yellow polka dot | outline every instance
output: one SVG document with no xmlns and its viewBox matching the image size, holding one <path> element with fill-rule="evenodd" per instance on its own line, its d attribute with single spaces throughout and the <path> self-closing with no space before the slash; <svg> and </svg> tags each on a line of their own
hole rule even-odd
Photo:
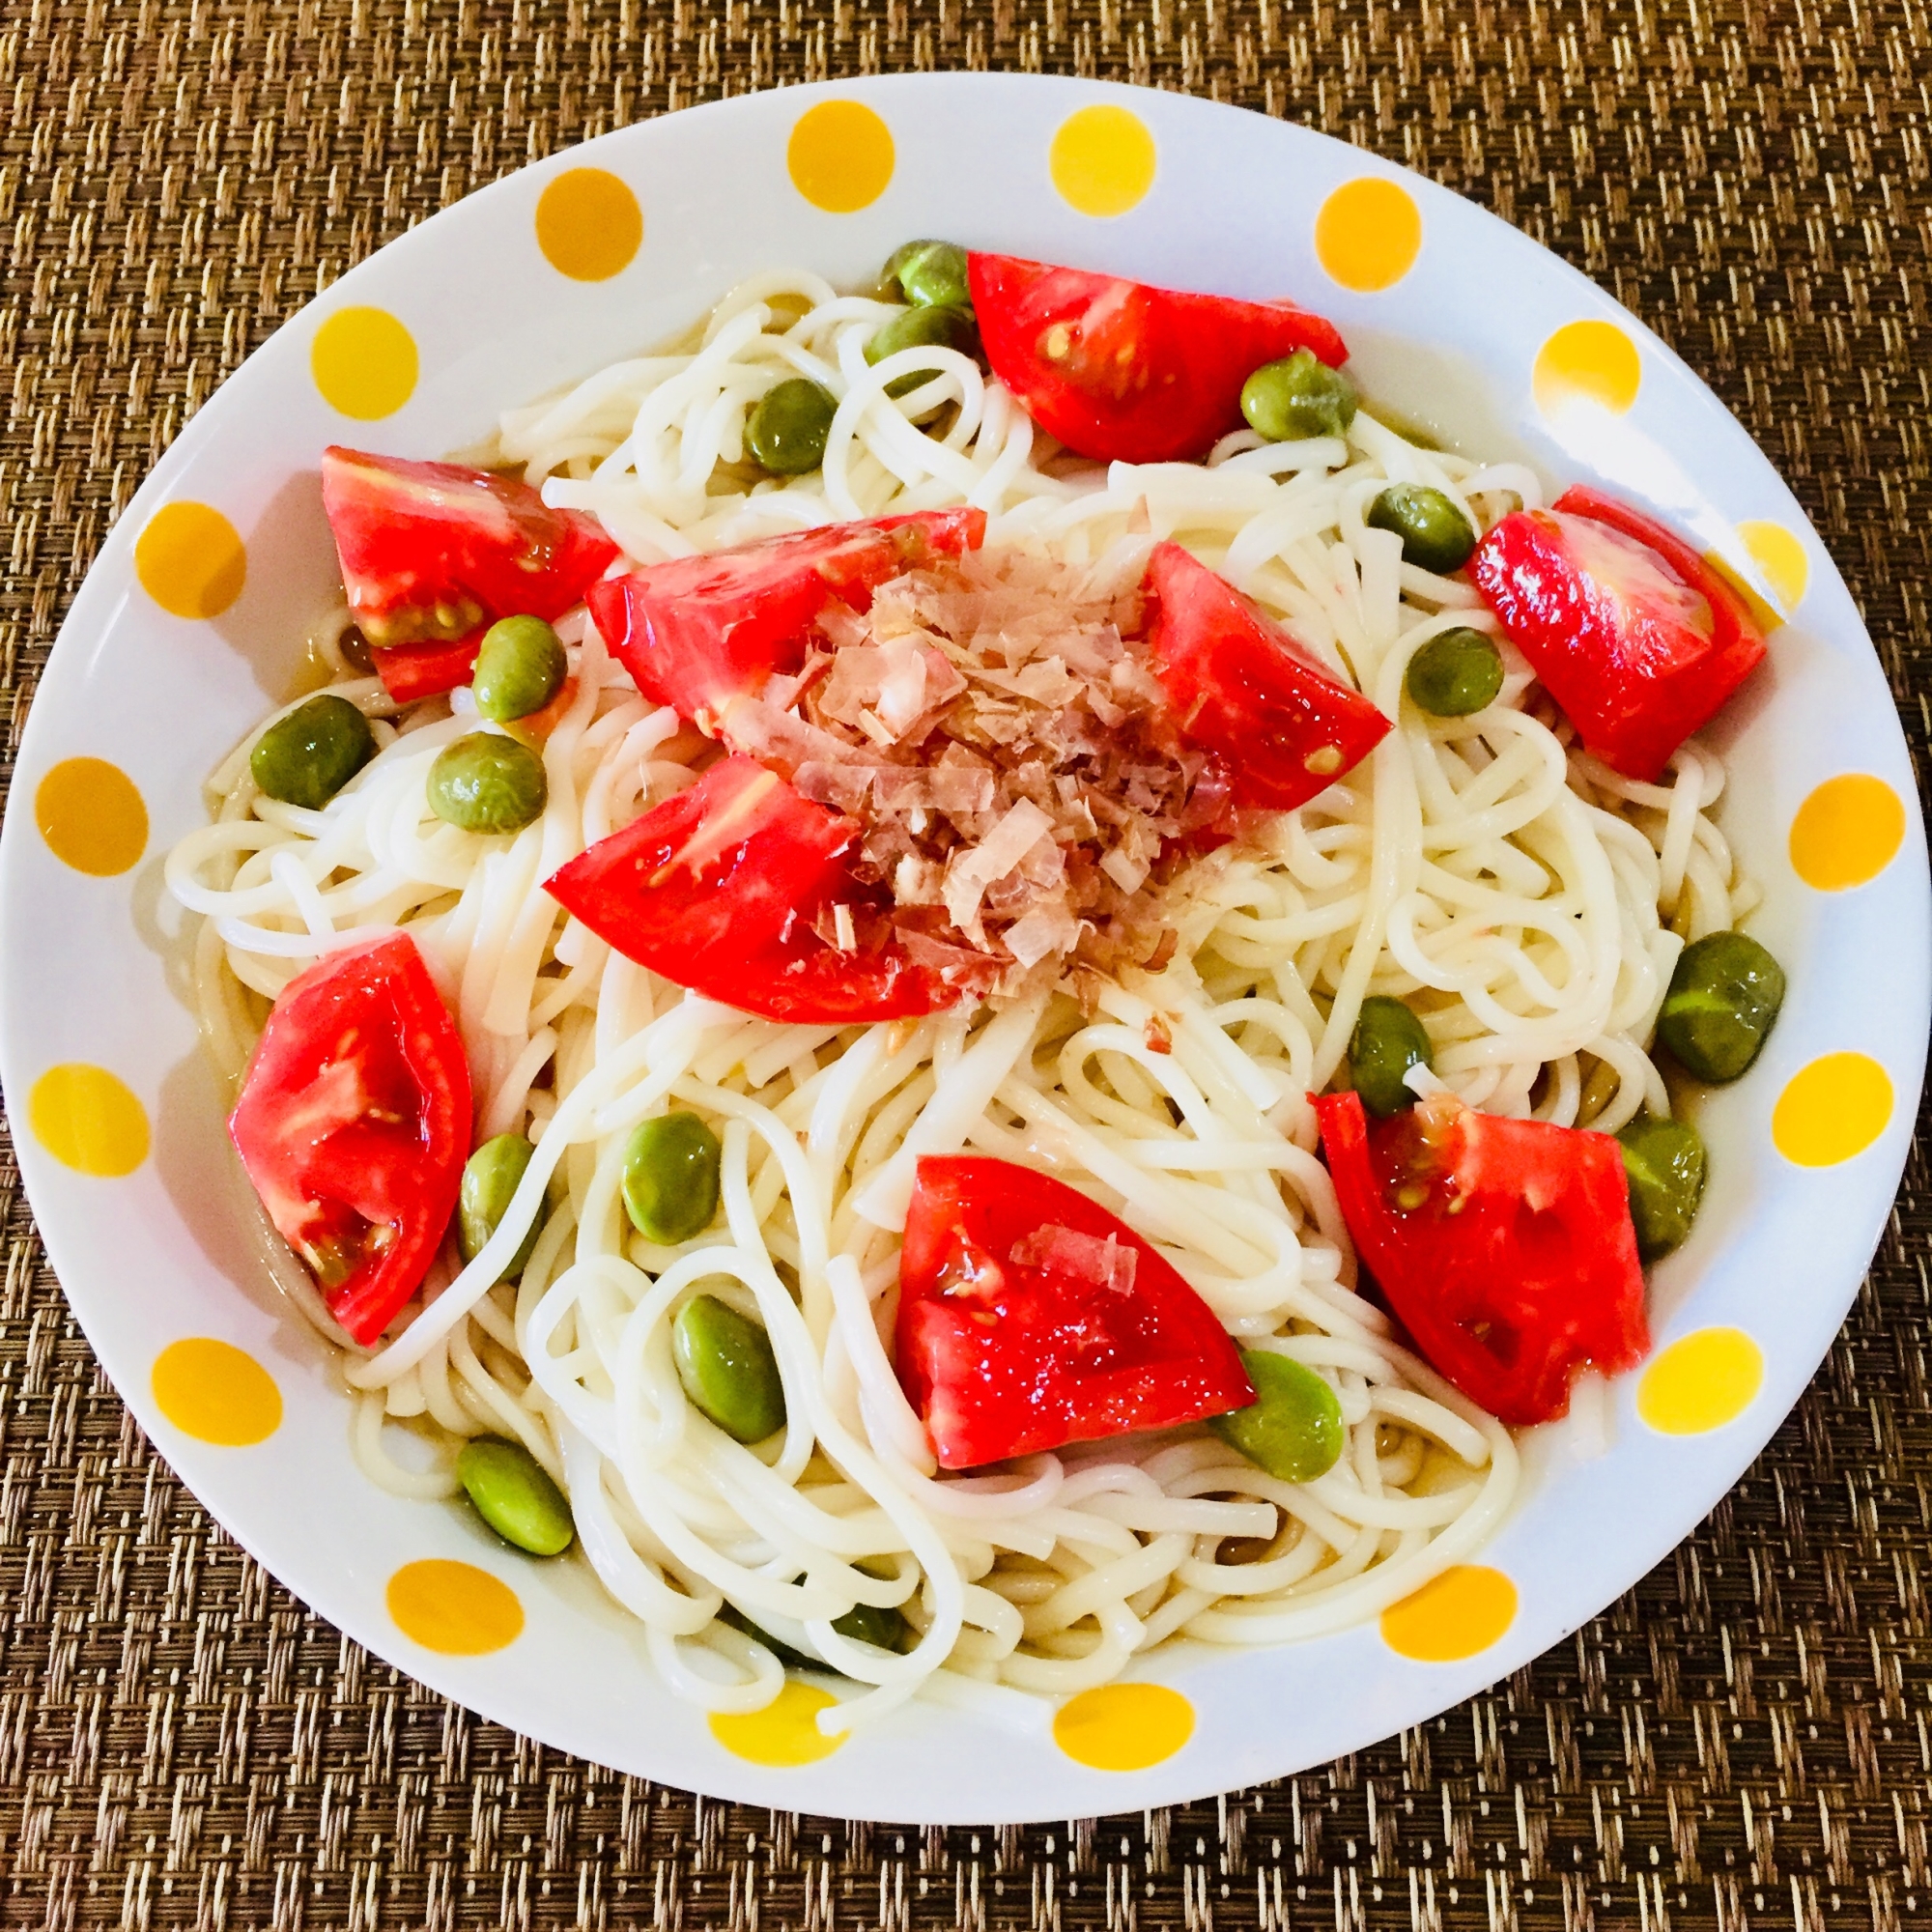
<svg viewBox="0 0 1932 1932">
<path fill-rule="evenodd" d="M 1588 320 L 1567 324 L 1548 337 L 1539 352 L 1534 365 L 1533 384 L 1537 405 L 1548 414 L 1575 396 L 1587 397 L 1617 415 L 1627 412 L 1635 400 L 1641 381 L 1641 361 L 1635 345 L 1623 329 L 1605 321 Z"/>
<path fill-rule="evenodd" d="M 273 1378 L 250 1354 L 219 1339 L 201 1337 L 174 1342 L 156 1358 L 150 1377 L 156 1400 L 165 1417 L 185 1434 L 202 1441 L 222 1446 L 249 1446 L 268 1439 L 280 1424 L 284 1406 Z"/>
<path fill-rule="evenodd" d="M 1712 1327 L 1690 1334 L 1667 1347 L 1646 1369 L 1639 1383 L 1636 1400 L 1639 1418 L 1661 1434 L 1682 1435 L 1700 1434 L 1720 1428 L 1742 1414 L 1755 1397 L 1763 1380 L 1763 1352 L 1751 1337 L 1733 1327 Z"/>
<path fill-rule="evenodd" d="M 707 1722 L 719 1744 L 734 1754 L 757 1765 L 785 1768 L 803 1766 L 828 1757 L 845 1742 L 844 1736 L 828 1736 L 817 1727 L 817 1716 L 836 1701 L 822 1689 L 788 1680 L 770 1705 L 752 1713 L 712 1713 Z"/>
<path fill-rule="evenodd" d="M 579 281 L 601 281 L 620 273 L 637 255 L 643 236 L 643 213 L 635 192 L 620 178 L 601 168 L 576 167 L 559 174 L 547 185 L 539 200 L 535 216 L 536 237 L 543 254 L 559 272 Z"/>
<path fill-rule="evenodd" d="M 36 1081 L 29 1094 L 29 1123 L 36 1138 L 56 1159 L 83 1174 L 99 1178 L 119 1178 L 134 1172 L 146 1158 L 150 1148 L 150 1128 L 142 1103 L 119 1078 L 99 1065 L 75 1063 L 52 1066 Z"/>
<path fill-rule="evenodd" d="M 1156 175 L 1157 154 L 1151 133 L 1136 115 L 1118 105 L 1094 105 L 1075 111 L 1058 129 L 1051 145 L 1049 163 L 1052 182 L 1065 200 L 1078 212 L 1094 217 L 1114 217 L 1128 212 L 1147 196 Z"/>
<path fill-rule="evenodd" d="M 1823 1056 L 1804 1067 L 1788 1082 L 1773 1110 L 1773 1142 L 1787 1160 L 1804 1168 L 1841 1164 L 1868 1148 L 1886 1128 L 1892 1111 L 1893 1092 L 1889 1077 L 1878 1063 L 1862 1053 L 1841 1051 Z"/>
<path fill-rule="evenodd" d="M 1477 1655 L 1496 1642 L 1512 1625 L 1518 1609 L 1518 1590 L 1511 1578 L 1490 1566 L 1458 1564 L 1381 1613 L 1380 1629 L 1384 1641 L 1399 1655 L 1419 1662 L 1456 1662 Z"/>
<path fill-rule="evenodd" d="M 1820 891 L 1842 891 L 1867 883 L 1887 867 L 1899 851 L 1907 828 L 1904 802 L 1889 784 L 1870 774 L 1853 773 L 1837 776 L 1817 786 L 1801 805 L 1790 831 L 1789 849 L 1793 868 L 1805 883 Z"/>
<path fill-rule="evenodd" d="M 405 1565 L 390 1577 L 385 1599 L 391 1619 L 404 1634 L 424 1648 L 447 1656 L 475 1656 L 503 1649 L 524 1631 L 525 1615 L 516 1592 L 494 1576 L 469 1563 L 446 1559 L 423 1559 Z"/>
<path fill-rule="evenodd" d="M 356 306 L 340 309 L 321 323 L 311 342 L 310 357 L 313 379 L 324 399 L 340 413 L 364 422 L 390 416 L 410 400 L 418 379 L 418 354 L 412 335 L 399 320 L 381 308 Z"/>
<path fill-rule="evenodd" d="M 1349 182 L 1328 194 L 1318 214 L 1315 231 L 1316 253 L 1328 274 L 1343 287 L 1359 292 L 1380 292 L 1401 280 L 1414 264 L 1422 242 L 1421 213 L 1408 190 L 1390 179 L 1372 176 Z"/>
<path fill-rule="evenodd" d="M 118 766 L 96 757 L 73 757 L 55 765 L 43 779 L 35 793 L 35 820 L 46 845 L 63 863 L 83 873 L 103 877 L 124 873 L 136 864 L 145 850 L 150 823 L 141 792 Z"/>
<path fill-rule="evenodd" d="M 1177 1754 L 1188 1743 L 1195 1726 L 1195 1712 L 1189 1700 L 1170 1688 L 1151 1684 L 1126 1683 L 1107 1685 L 1076 1694 L 1057 1712 L 1053 1726 L 1055 1741 L 1064 1752 L 1080 1764 L 1105 1771 L 1137 1771 L 1160 1763 Z"/>
<path fill-rule="evenodd" d="M 1749 521 L 1737 526 L 1739 534 L 1787 615 L 1794 611 L 1802 601 L 1808 583 L 1808 558 L 1801 539 L 1782 526 L 1767 521 Z"/>
<path fill-rule="evenodd" d="M 895 172 L 895 156 L 892 133 L 877 112 L 856 100 L 837 99 L 820 102 L 802 115 L 793 129 L 786 154 L 790 178 L 803 198 L 824 211 L 840 213 L 856 212 L 871 204 L 885 191 Z"/>
<path fill-rule="evenodd" d="M 242 541 L 228 519 L 211 506 L 190 500 L 165 504 L 146 525 L 135 544 L 135 573 L 148 595 L 168 613 L 186 618 L 205 619 L 219 615 L 239 598 L 245 581 L 246 557 Z"/>
</svg>

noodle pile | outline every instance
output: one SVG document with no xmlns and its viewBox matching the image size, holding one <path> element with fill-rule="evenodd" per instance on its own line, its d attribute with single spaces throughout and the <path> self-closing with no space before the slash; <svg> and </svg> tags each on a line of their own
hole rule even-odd
<svg viewBox="0 0 1932 1932">
<path fill-rule="evenodd" d="M 1158 908 L 1180 944 L 1160 973 L 1123 969 L 1080 1004 L 1063 987 L 914 1022 L 839 1030 L 757 1021 L 650 976 L 562 915 L 540 883 L 573 855 L 693 781 L 706 741 L 639 695 L 580 611 L 562 621 L 576 696 L 543 747 L 550 801 L 541 820 L 507 839 L 463 833 L 429 812 L 423 782 L 439 750 L 478 724 L 467 691 L 402 713 L 342 655 L 343 613 L 322 635 L 334 689 L 371 718 L 380 754 L 320 812 L 260 796 L 242 746 L 211 781 L 218 816 L 175 848 L 166 876 L 200 923 L 194 963 L 207 1037 L 224 1072 L 239 1079 L 270 999 L 324 951 L 407 923 L 459 1019 L 477 1092 L 476 1139 L 525 1130 L 537 1149 L 508 1215 L 467 1268 L 447 1253 L 377 1351 L 355 1349 L 263 1222 L 276 1275 L 343 1352 L 361 1467 L 403 1495 L 450 1495 L 453 1439 L 489 1432 L 521 1440 L 567 1490 L 586 1555 L 677 1692 L 713 1712 L 761 1708 L 782 1680 L 773 1649 L 718 1615 L 724 1606 L 852 1681 L 824 1724 L 843 1730 L 920 1693 L 1035 1722 L 1037 1702 L 1102 1683 L 1170 1634 L 1251 1646 L 1329 1633 L 1371 1616 L 1477 1548 L 1508 1509 L 1519 1472 L 1512 1436 L 1399 1346 L 1356 1278 L 1306 1097 L 1335 1075 L 1365 995 L 1404 997 L 1426 1021 L 1440 1081 L 1489 1111 L 1608 1128 L 1670 1102 L 1645 1049 L 1678 950 L 1749 909 L 1711 812 L 1724 780 L 1717 757 L 1687 743 L 1661 785 L 1633 783 L 1578 752 L 1507 643 L 1503 696 L 1473 719 L 1431 719 L 1402 700 L 1407 660 L 1445 628 L 1495 626 L 1470 587 L 1403 563 L 1400 537 L 1364 526 L 1365 509 L 1390 481 L 1442 489 L 1483 528 L 1542 492 L 1532 471 L 1422 449 L 1362 412 L 1345 440 L 1224 439 L 1207 465 L 1089 466 L 1038 446 L 1029 418 L 968 357 L 935 347 L 866 364 L 862 346 L 893 309 L 790 273 L 737 289 L 692 351 L 616 364 L 551 402 L 508 413 L 489 460 L 522 463 L 551 502 L 593 511 L 640 563 L 838 520 L 968 501 L 989 512 L 988 542 L 1081 568 L 1127 535 L 1174 536 L 1277 614 L 1398 724 L 1368 760 L 1307 805 L 1188 868 Z M 1024 1162 L 1080 1185 L 1156 1243 L 1242 1344 L 1294 1357 L 1335 1387 L 1348 1432 L 1339 1464 L 1300 1487 L 1268 1477 L 1203 1426 L 1080 1446 L 982 1474 L 941 1477 L 889 1361 L 897 1247 L 919 1153 L 965 1149 Z M 689 1406 L 671 1362 L 670 1321 L 700 1291 L 763 1323 L 780 1362 L 789 1421 L 771 1442 L 745 1448 Z M 671 1250 L 633 1232 L 618 1194 L 630 1128 L 670 1105 L 701 1114 L 723 1140 L 723 1224 Z M 802 373 L 840 398 L 822 471 L 777 486 L 742 465 L 745 415 L 769 386 Z M 910 1627 L 901 1654 L 844 1638 L 831 1625 L 857 1604 L 898 1606 Z M 492 1286 L 546 1206 L 549 1217 L 520 1281 Z"/>
</svg>

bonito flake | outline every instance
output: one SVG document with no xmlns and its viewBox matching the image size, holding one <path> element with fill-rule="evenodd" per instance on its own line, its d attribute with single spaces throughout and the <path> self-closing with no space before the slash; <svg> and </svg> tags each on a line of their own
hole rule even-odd
<svg viewBox="0 0 1932 1932">
<path fill-rule="evenodd" d="M 1091 566 L 1072 566 L 1019 548 L 985 549 L 909 571 L 879 587 L 864 616 L 836 606 L 804 670 L 732 709 L 731 741 L 784 770 L 803 793 L 860 821 L 855 875 L 880 895 L 880 913 L 911 955 L 957 983 L 996 997 L 1016 995 L 1042 971 L 1087 970 L 1110 975 L 1128 963 L 1157 968 L 1173 952 L 1153 893 L 1190 835 L 1224 822 L 1229 783 L 1219 761 L 1181 741 L 1141 639 L 1146 541 L 1124 539 Z"/>
</svg>

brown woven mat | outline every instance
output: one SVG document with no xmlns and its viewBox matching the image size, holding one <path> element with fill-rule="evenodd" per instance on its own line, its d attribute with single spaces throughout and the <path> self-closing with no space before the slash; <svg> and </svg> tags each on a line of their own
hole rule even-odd
<svg viewBox="0 0 1932 1932">
<path fill-rule="evenodd" d="M 1576 1639 L 1441 1720 L 1294 1780 L 1168 1812 L 1028 1830 L 900 1832 L 711 1804 L 556 1755 L 428 1694 L 311 1617 L 216 1531 L 134 1428 L 81 1342 L 38 1245 L 10 1158 L 0 1170 L 8 1240 L 0 1321 L 0 1917 L 7 1925 L 249 1926 L 1021 1926 L 1687 1928 L 1932 1923 L 1932 1662 L 1924 1143 L 1870 1282 L 1827 1367 L 1754 1470 L 1685 1548 Z M 1917 746 L 1932 731 L 1926 574 L 1932 20 L 1923 0 L 1597 0 L 1586 9 L 1279 0 L 0 0 L 0 669 L 15 736 L 61 614 L 111 519 L 188 412 L 303 299 L 412 221 L 533 157 L 639 117 L 780 81 L 933 65 L 1050 69 L 1189 89 L 1309 121 L 1479 198 L 1610 287 L 1714 384 L 1797 488 L 1861 599 Z"/>
</svg>

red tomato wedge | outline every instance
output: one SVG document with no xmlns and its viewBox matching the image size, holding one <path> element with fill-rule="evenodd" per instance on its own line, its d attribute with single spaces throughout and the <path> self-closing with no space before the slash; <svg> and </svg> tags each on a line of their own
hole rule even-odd
<svg viewBox="0 0 1932 1932">
<path fill-rule="evenodd" d="M 620 952 L 674 982 L 765 1018 L 825 1024 L 912 1016 L 951 1004 L 957 995 L 937 975 L 915 968 L 895 946 L 840 952 L 812 932 L 813 914 L 841 898 L 857 904 L 865 897 L 842 858 L 859 829 L 852 820 L 801 796 L 784 779 L 744 756 L 721 759 L 701 780 L 566 864 L 546 884 L 554 898 Z"/>
<path fill-rule="evenodd" d="M 522 481 L 465 466 L 411 461 L 330 446 L 322 457 L 323 497 L 340 561 L 352 615 L 373 648 L 464 639 L 502 616 L 528 613 L 551 621 L 572 608 L 619 553 L 597 520 L 581 512 L 548 508 L 537 492 Z"/>
<path fill-rule="evenodd" d="M 1149 638 L 1151 660 L 1185 736 L 1227 759 L 1236 807 L 1287 810 L 1310 799 L 1367 756 L 1391 725 L 1378 708 L 1311 657 L 1283 627 L 1177 543 L 1164 542 L 1153 550 L 1144 586 L 1151 604 Z"/>
<path fill-rule="evenodd" d="M 962 994 L 939 974 L 916 965 L 894 943 L 847 952 L 825 944 L 801 923 L 789 940 L 754 957 L 718 959 L 697 991 L 757 1016 L 794 1024 L 845 1025 L 922 1016 L 955 1003 Z"/>
<path fill-rule="evenodd" d="M 1223 433 L 1243 426 L 1239 401 L 1244 381 L 1259 367 L 1306 348 L 1333 367 L 1347 360 L 1348 349 L 1332 324 L 1287 301 L 1259 302 L 1161 289 L 1122 278 L 1000 255 L 969 254 L 969 287 L 983 347 L 994 373 L 1041 427 L 1068 448 L 1096 460 L 1145 463 L 1200 458 Z"/>
<path fill-rule="evenodd" d="M 399 703 L 408 703 L 470 684 L 487 625 L 456 640 L 371 648 L 371 658 L 389 696 Z"/>
<path fill-rule="evenodd" d="M 292 982 L 277 999 L 245 1075 L 228 1128 L 247 1174 L 278 1231 L 313 1271 L 331 1314 L 357 1342 L 372 1345 L 422 1280 L 454 1212 L 471 1128 L 470 1076 L 459 1034 L 411 937 L 401 933 L 361 948 L 330 953 Z"/>
<path fill-rule="evenodd" d="M 935 554 L 957 555 L 983 543 L 986 516 L 976 508 L 914 513 L 797 532 L 736 549 L 668 561 L 594 586 L 588 598 L 590 611 L 608 644 L 646 696 L 713 730 L 731 698 L 756 694 L 772 673 L 795 669 L 803 661 L 813 620 L 835 596 L 863 612 L 877 585 Z"/>
<path fill-rule="evenodd" d="M 1573 1378 L 1587 1365 L 1610 1375 L 1634 1366 L 1650 1349 L 1643 1288 L 1620 1145 L 1608 1134 L 1486 1115 L 1442 1097 L 1372 1124 L 1355 1092 L 1316 1099 L 1322 1146 L 1346 1221 L 1362 1260 L 1425 1359 L 1458 1389 L 1508 1425 L 1534 1424 L 1567 1413 Z"/>
<path fill-rule="evenodd" d="M 1591 752 L 1630 779 L 1657 779 L 1679 745 L 1717 713 L 1766 653 L 1763 636 L 1743 597 L 1681 537 L 1644 514 L 1588 488 L 1565 491 L 1551 511 L 1513 512 L 1491 529 L 1470 561 L 1472 581 Z"/>
<path fill-rule="evenodd" d="M 1130 1432 L 1168 1428 L 1248 1406 L 1256 1397 L 1236 1345 L 1208 1307 L 1156 1249 L 1119 1218 L 1059 1179 L 999 1158 L 949 1154 L 920 1158 L 901 1256 L 895 1352 L 898 1380 L 928 1429 L 941 1467 L 957 1469 Z"/>
</svg>

